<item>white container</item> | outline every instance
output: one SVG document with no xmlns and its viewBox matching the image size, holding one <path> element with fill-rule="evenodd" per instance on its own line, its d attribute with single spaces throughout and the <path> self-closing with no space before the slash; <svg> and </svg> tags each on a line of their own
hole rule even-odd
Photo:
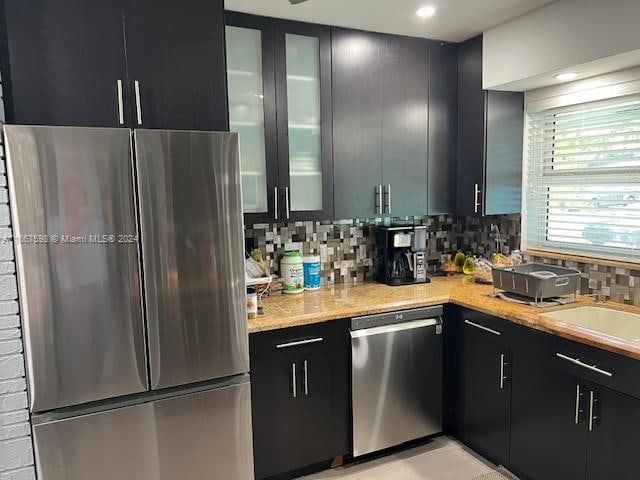
<svg viewBox="0 0 640 480">
<path fill-rule="evenodd" d="M 298 251 L 293 252 L 285 252 L 280 262 L 283 285 L 283 293 L 288 294 L 293 294 L 302 293 L 304 290 L 304 277 L 303 260 Z"/>
</svg>

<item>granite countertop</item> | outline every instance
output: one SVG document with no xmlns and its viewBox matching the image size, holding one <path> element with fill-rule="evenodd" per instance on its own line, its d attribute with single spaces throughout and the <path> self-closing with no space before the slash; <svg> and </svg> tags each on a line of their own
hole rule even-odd
<svg viewBox="0 0 640 480">
<path fill-rule="evenodd" d="M 543 308 L 512 303 L 488 296 L 494 290 L 491 285 L 476 284 L 469 278 L 460 276 L 432 278 L 429 284 L 391 287 L 380 283 L 368 282 L 357 284 L 342 284 L 324 287 L 317 291 L 296 295 L 280 295 L 264 298 L 263 303 L 265 314 L 249 320 L 249 333 L 306 325 L 344 318 L 450 303 L 465 307 L 508 320 L 515 323 L 633 358 L 640 359 L 640 343 L 626 341 L 594 332 L 569 328 L 564 324 L 555 322 L 543 317 L 545 312 L 594 304 L 591 298 L 578 296 L 577 303 Z M 640 314 L 640 308 L 612 302 L 608 302 L 605 307 Z"/>
</svg>

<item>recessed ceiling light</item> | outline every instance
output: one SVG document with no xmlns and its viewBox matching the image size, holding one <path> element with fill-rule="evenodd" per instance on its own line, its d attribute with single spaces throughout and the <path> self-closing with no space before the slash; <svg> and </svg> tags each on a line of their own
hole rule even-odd
<svg viewBox="0 0 640 480">
<path fill-rule="evenodd" d="M 563 73 L 555 75 L 555 78 L 561 81 L 567 81 L 572 80 L 576 78 L 578 74 L 575 72 L 565 72 L 567 73 Z"/>
<path fill-rule="evenodd" d="M 416 11 L 416 15 L 423 18 L 431 17 L 436 14 L 436 10 L 434 7 L 430 6 L 425 6 L 420 8 Z"/>
</svg>

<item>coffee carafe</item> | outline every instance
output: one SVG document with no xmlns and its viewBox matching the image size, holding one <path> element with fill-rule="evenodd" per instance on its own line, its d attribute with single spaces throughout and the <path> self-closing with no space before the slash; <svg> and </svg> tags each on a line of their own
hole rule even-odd
<svg viewBox="0 0 640 480">
<path fill-rule="evenodd" d="M 380 282 L 390 285 L 403 285 L 429 282 L 426 273 L 426 226 L 387 226 L 376 228 L 377 265 L 376 272 L 376 279 Z"/>
</svg>

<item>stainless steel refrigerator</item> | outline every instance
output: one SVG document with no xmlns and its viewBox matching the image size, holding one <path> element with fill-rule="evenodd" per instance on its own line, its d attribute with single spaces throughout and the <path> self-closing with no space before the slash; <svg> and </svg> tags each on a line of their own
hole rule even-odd
<svg viewBox="0 0 640 480">
<path fill-rule="evenodd" d="M 245 297 L 241 184 L 237 135 L 228 133 L 26 126 L 5 126 L 11 209 L 14 229 L 30 403 L 39 480 L 98 480 L 253 479 L 248 342 Z"/>
</svg>

